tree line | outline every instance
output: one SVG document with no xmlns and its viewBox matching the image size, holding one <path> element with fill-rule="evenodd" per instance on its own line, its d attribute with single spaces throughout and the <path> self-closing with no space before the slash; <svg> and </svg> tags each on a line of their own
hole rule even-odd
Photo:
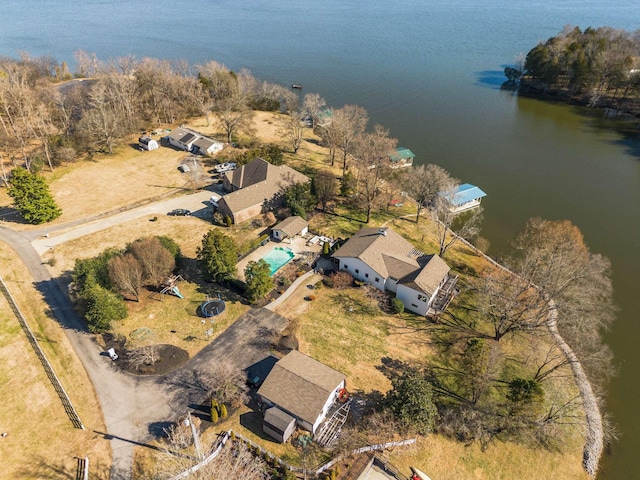
<svg viewBox="0 0 640 480">
<path fill-rule="evenodd" d="M 507 67 L 505 73 L 511 82 L 517 82 L 522 74 L 521 87 L 531 86 L 549 91 L 561 92 L 590 105 L 599 105 L 611 103 L 624 105 L 628 111 L 639 112 L 638 97 L 640 93 L 640 31 L 630 32 L 606 27 L 581 29 L 567 26 L 561 33 L 539 44 L 529 51 L 523 64 L 519 68 Z"/>
</svg>

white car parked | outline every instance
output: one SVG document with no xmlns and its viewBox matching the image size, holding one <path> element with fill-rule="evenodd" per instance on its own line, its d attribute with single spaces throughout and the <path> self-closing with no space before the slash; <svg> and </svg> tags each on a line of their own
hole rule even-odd
<svg viewBox="0 0 640 480">
<path fill-rule="evenodd" d="M 223 173 L 229 171 L 235 170 L 237 168 L 237 164 L 234 162 L 225 162 L 214 167 L 215 171 L 219 173 Z"/>
</svg>

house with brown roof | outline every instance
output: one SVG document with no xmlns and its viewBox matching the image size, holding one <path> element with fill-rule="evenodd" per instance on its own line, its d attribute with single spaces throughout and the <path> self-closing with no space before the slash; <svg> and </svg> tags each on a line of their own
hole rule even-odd
<svg viewBox="0 0 640 480">
<path fill-rule="evenodd" d="M 287 238 L 292 238 L 298 235 L 304 236 L 308 231 L 308 222 L 299 216 L 292 216 L 285 219 L 272 227 L 272 237 L 277 240 L 281 241 Z"/>
<path fill-rule="evenodd" d="M 349 272 L 354 278 L 370 284 L 383 291 L 392 291 L 408 310 L 421 315 L 434 315 L 444 310 L 454 294 L 457 277 L 450 275 L 450 268 L 437 254 L 428 255 L 422 252 L 390 228 L 363 228 L 353 236 L 336 252 L 332 256 L 338 264 L 338 269 Z"/>
<path fill-rule="evenodd" d="M 263 431 L 279 440 L 287 432 L 281 432 L 282 428 L 288 425 L 289 417 L 295 418 L 297 425 L 304 429 L 314 433 L 325 418 L 330 408 L 338 398 L 339 391 L 345 387 L 346 377 L 345 375 L 298 351 L 294 350 L 277 362 L 257 392 L 263 403 L 271 407 L 266 412 L 270 412 L 267 423 L 263 425 Z M 272 425 L 277 422 L 280 426 Z M 272 409 L 275 408 L 284 414 Z"/>
<path fill-rule="evenodd" d="M 296 183 L 305 183 L 311 181 L 308 177 L 285 165 L 275 166 L 260 158 L 257 158 L 247 164 L 235 170 L 227 172 L 222 176 L 224 189 L 228 192 L 218 202 L 218 210 L 222 215 L 231 217 L 234 223 L 239 223 L 262 213 L 268 209 L 270 204 L 289 187 Z"/>
</svg>

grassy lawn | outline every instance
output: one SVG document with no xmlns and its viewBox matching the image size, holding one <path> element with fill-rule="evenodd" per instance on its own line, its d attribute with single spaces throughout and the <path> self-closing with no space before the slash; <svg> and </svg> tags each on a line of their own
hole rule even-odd
<svg viewBox="0 0 640 480">
<path fill-rule="evenodd" d="M 222 297 L 225 301 L 226 308 L 223 314 L 213 319 L 204 319 L 198 316 L 196 312 L 199 305 L 215 292 L 213 286 L 203 286 L 190 282 L 179 282 L 178 287 L 184 298 L 180 299 L 172 295 L 166 295 L 162 298 L 158 295 L 151 298 L 147 295 L 143 295 L 140 302 L 127 302 L 129 317 L 120 322 L 114 322 L 113 333 L 125 336 L 129 348 L 155 344 L 171 344 L 186 350 L 191 358 L 219 335 L 241 315 L 250 308 L 246 303 L 242 303 L 238 297 L 230 293 L 222 292 Z M 211 335 L 207 335 L 206 331 L 211 331 Z"/>
<path fill-rule="evenodd" d="M 0 431 L 9 433 L 6 437 L 0 438 L 1 478 L 67 478 L 67 473 L 76 471 L 77 457 L 90 456 L 90 478 L 107 479 L 110 466 L 110 444 L 93 431 L 105 431 L 104 421 L 91 383 L 62 330 L 55 321 L 46 315 L 47 308 L 40 295 L 32 285 L 29 275 L 12 250 L 0 244 L 0 273 L 30 325 L 48 359 L 84 423 L 86 430 L 79 430 L 74 428 L 23 331 L 4 298 L 0 297 L 0 381 L 2 385 L 2 401 L 0 405 Z"/>
</svg>

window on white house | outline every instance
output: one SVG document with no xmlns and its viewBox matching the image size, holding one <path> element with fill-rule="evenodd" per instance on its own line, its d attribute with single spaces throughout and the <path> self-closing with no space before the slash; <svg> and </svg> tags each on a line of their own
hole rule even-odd
<svg viewBox="0 0 640 480">
<path fill-rule="evenodd" d="M 365 278 L 369 278 L 369 274 L 367 272 L 365 275 Z"/>
<path fill-rule="evenodd" d="M 379 282 L 380 281 L 378 277 L 375 277 L 375 282 Z"/>
<path fill-rule="evenodd" d="M 425 295 L 418 294 L 418 300 L 423 301 L 421 302 L 427 303 L 428 301 L 428 297 L 424 296 Z"/>
<path fill-rule="evenodd" d="M 418 306 L 414 304 L 410 304 L 415 308 L 418 308 Z"/>
<path fill-rule="evenodd" d="M 357 274 L 359 274 L 359 269 L 356 269 L 355 272 Z"/>
</svg>

